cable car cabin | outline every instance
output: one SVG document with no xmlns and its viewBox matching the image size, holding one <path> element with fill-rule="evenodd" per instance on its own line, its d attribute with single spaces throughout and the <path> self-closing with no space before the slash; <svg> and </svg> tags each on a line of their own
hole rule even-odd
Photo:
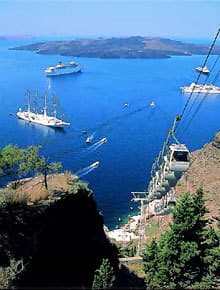
<svg viewBox="0 0 220 290">
<path fill-rule="evenodd" d="M 168 188 L 166 187 L 170 187 L 169 182 L 167 179 L 165 179 L 164 175 L 161 179 L 161 184 L 162 186 Z"/>
<path fill-rule="evenodd" d="M 171 212 L 171 208 L 169 207 L 165 207 L 165 208 L 158 212 L 156 212 L 156 216 L 163 216 L 169 214 Z"/>
<path fill-rule="evenodd" d="M 164 162 L 162 164 L 161 169 L 163 173 L 162 172 L 163 180 L 167 180 L 169 182 L 176 179 L 175 174 L 174 172 L 169 169 L 169 163 L 168 158 L 165 154 L 164 158 Z"/>
<path fill-rule="evenodd" d="M 164 175 L 164 179 L 162 181 L 163 186 L 165 186 L 168 190 L 168 192 L 170 188 L 176 186 L 176 185 L 182 174 L 182 172 L 166 171 Z M 169 185 L 166 184 L 168 183 Z"/>
<path fill-rule="evenodd" d="M 164 179 L 168 181 L 168 182 L 172 181 L 176 179 L 175 174 L 173 171 L 168 171 L 168 170 L 164 172 Z M 168 160 L 166 156 L 165 156 L 167 161 L 168 163 Z"/>
<path fill-rule="evenodd" d="M 176 204 L 176 198 L 173 196 L 171 196 L 167 198 L 167 205 L 170 206 L 175 206 Z"/>
<path fill-rule="evenodd" d="M 152 191 L 152 196 L 157 199 L 159 199 L 164 196 L 165 196 L 167 192 L 166 189 L 160 186 L 159 188 L 159 186 L 155 188 L 156 189 Z"/>
<path fill-rule="evenodd" d="M 174 173 L 179 172 L 186 172 L 190 164 L 190 153 L 186 146 L 183 144 L 173 144 L 169 146 L 169 152 L 167 157 L 168 165 L 169 170 L 174 171 Z"/>
<path fill-rule="evenodd" d="M 158 172 L 157 170 L 159 178 L 158 179 L 157 185 L 158 185 L 163 188 L 165 188 L 166 191 L 169 191 L 170 189 L 170 185 L 169 180 L 166 179 L 165 176 L 166 171 L 164 165 L 165 167 L 165 163 L 164 163 L 160 166 L 160 170 Z M 173 179 L 175 179 L 175 176 L 173 176 Z M 171 173 L 173 173 L 172 170 Z"/>
<path fill-rule="evenodd" d="M 156 185 L 156 188 L 155 186 L 156 191 L 161 193 L 162 194 L 167 193 L 167 191 L 165 187 L 164 188 L 160 182 L 159 181 Z"/>
<path fill-rule="evenodd" d="M 151 196 L 153 199 L 159 199 L 164 195 L 162 193 L 158 191 L 154 191 Z"/>
<path fill-rule="evenodd" d="M 166 188 L 167 193 L 171 188 L 172 187 L 171 184 L 167 179 L 163 178 L 161 182 L 161 185 Z"/>
</svg>

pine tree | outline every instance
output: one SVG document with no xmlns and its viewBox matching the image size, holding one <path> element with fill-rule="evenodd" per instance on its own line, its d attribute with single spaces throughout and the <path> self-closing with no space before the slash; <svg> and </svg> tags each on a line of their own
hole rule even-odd
<svg viewBox="0 0 220 290">
<path fill-rule="evenodd" d="M 143 256 L 144 263 L 143 264 L 143 268 L 146 273 L 146 277 L 145 278 L 146 283 L 149 287 L 153 287 L 158 284 L 157 277 L 157 270 L 158 256 L 157 258 L 158 247 L 157 243 L 155 239 L 154 238 L 148 247 L 147 245 L 145 252 Z"/>
<path fill-rule="evenodd" d="M 32 174 L 38 172 L 42 173 L 44 176 L 44 182 L 46 190 L 47 188 L 47 174 L 50 172 L 57 172 L 62 169 L 62 164 L 59 162 L 53 162 L 49 163 L 47 159 L 43 156 L 40 156 L 39 153 L 40 146 L 30 146 L 25 149 L 21 149 L 17 146 L 13 145 L 8 145 L 0 150 L 0 176 L 15 175 L 24 176 L 31 173 Z"/>
<path fill-rule="evenodd" d="M 203 246 L 203 266 L 204 264 L 202 281 L 200 287 L 203 288 L 219 287 L 220 283 L 220 234 L 219 232 L 215 232 L 214 229 L 209 227 L 206 231 L 204 236 L 205 240 L 202 246 Z"/>
<path fill-rule="evenodd" d="M 155 248 L 147 247 L 144 257 L 144 269 L 146 273 L 146 280 L 147 286 L 152 287 L 180 288 L 193 287 L 215 286 L 218 282 L 216 277 L 219 275 L 220 256 L 219 251 L 219 236 L 211 229 L 207 230 L 204 216 L 207 211 L 205 207 L 205 203 L 201 187 L 195 195 L 187 193 L 180 199 L 173 213 L 173 223 L 167 231 L 162 235 L 160 240 L 157 245 L 157 253 L 153 255 Z"/>
<path fill-rule="evenodd" d="M 92 287 L 92 289 L 108 289 L 112 287 L 114 279 L 115 279 L 113 267 L 111 265 L 108 259 L 103 259 L 100 268 L 95 271 Z"/>
</svg>

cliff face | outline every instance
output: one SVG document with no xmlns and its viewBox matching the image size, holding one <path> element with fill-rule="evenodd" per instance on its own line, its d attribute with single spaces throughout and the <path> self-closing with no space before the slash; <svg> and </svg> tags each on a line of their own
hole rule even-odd
<svg viewBox="0 0 220 290">
<path fill-rule="evenodd" d="M 175 187 L 176 191 L 176 197 L 177 201 L 185 192 L 195 193 L 201 185 L 203 187 L 204 197 L 206 201 L 205 203 L 208 210 L 207 217 L 210 223 L 215 227 L 220 217 L 220 131 L 216 133 L 216 134 L 211 142 L 206 144 L 202 148 L 191 153 L 191 163 L 190 167 L 187 172 L 183 175 Z M 151 241 L 153 237 L 159 238 L 164 231 L 168 228 L 170 223 L 172 223 L 172 214 L 168 214 L 163 216 L 153 216 L 146 220 L 146 233 L 147 231 L 146 240 L 147 242 Z"/>
<path fill-rule="evenodd" d="M 50 191 L 48 195 L 40 198 L 37 191 L 37 199 L 34 200 L 33 184 L 36 184 L 36 180 L 30 180 L 19 186 L 10 193 L 10 198 L 3 203 L 0 213 L 0 288 L 17 287 L 90 287 L 93 279 L 94 272 L 100 265 L 103 258 L 108 258 L 116 271 L 118 266 L 117 252 L 116 247 L 112 245 L 106 237 L 103 228 L 103 218 L 98 211 L 91 191 L 83 184 L 76 180 L 70 178 L 68 190 L 61 189 L 61 186 L 52 189 L 52 184 L 49 179 L 49 185 Z M 18 198 L 18 191 L 25 192 L 24 188 L 28 188 L 32 189 L 32 193 L 29 192 L 29 198 L 20 195 L 21 199 Z M 32 195 L 32 202 L 29 201 Z M 41 186 L 43 190 L 43 184 Z"/>
<path fill-rule="evenodd" d="M 215 136 L 211 142 L 203 146 L 203 148 L 192 153 L 192 160 L 191 165 L 189 169 L 180 180 L 180 185 L 176 187 L 177 192 L 177 196 L 182 194 L 183 192 L 188 191 L 195 192 L 202 185 L 204 192 L 204 196 L 206 200 L 206 205 L 209 211 L 208 216 L 210 219 L 210 221 L 215 223 L 220 213 L 219 211 L 220 207 L 220 130 Z"/>
</svg>

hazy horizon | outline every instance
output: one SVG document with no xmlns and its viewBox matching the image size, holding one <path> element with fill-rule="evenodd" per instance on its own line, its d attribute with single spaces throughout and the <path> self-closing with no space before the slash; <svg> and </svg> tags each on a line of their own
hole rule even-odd
<svg viewBox="0 0 220 290">
<path fill-rule="evenodd" d="M 215 35 L 219 28 L 220 0 L 188 0 L 184 1 L 170 0 L 107 0 L 103 1 L 99 0 L 2 0 L 0 3 L 0 35 L 9 37 L 25 35 L 30 35 L 34 37 L 92 37 L 112 37 L 141 36 L 158 37 L 176 39 L 186 38 L 201 39 L 212 39 Z"/>
<path fill-rule="evenodd" d="M 66 35 L 59 36 L 61 35 L 54 35 L 50 34 L 52 35 L 41 35 L 43 36 L 37 35 L 0 35 L 0 39 L 3 38 L 7 40 L 8 41 L 21 41 L 33 43 L 40 41 L 67 41 L 81 39 L 91 39 L 106 38 L 104 39 L 116 38 L 137 37 L 150 37 L 154 38 L 155 37 L 173 40 L 175 41 L 179 41 L 187 43 L 202 44 L 208 44 L 212 42 L 214 38 L 215 34 L 212 38 L 204 38 L 182 37 L 163 37 L 159 36 L 139 35 L 101 35 L 103 36 L 97 35 L 89 35 L 91 36 L 83 35 L 77 35 L 79 36 L 70 35 L 64 36 Z"/>
</svg>

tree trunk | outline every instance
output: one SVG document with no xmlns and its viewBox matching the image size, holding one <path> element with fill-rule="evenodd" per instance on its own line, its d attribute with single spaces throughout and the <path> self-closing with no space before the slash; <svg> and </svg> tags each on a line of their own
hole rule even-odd
<svg viewBox="0 0 220 290">
<path fill-rule="evenodd" d="M 44 173 L 44 182 L 46 190 L 48 189 L 47 178 L 47 171 L 45 168 Z"/>
</svg>

